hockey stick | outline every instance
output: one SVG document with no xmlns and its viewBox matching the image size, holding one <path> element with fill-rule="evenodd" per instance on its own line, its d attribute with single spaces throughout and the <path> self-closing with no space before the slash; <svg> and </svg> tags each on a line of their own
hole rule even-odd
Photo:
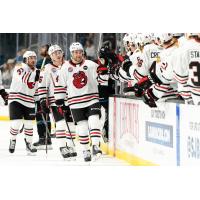
<svg viewBox="0 0 200 200">
<path fill-rule="evenodd" d="M 46 149 L 46 153 L 47 155 L 47 150 L 48 150 L 47 145 L 48 135 L 50 138 L 50 130 L 49 132 L 47 121 L 48 115 L 46 112 L 46 118 L 45 120 L 44 113 L 41 113 L 42 118 L 46 128 L 45 141 Z"/>
<path fill-rule="evenodd" d="M 45 65 L 46 57 L 44 57 L 41 67 L 40 71 L 41 70 L 43 70 Z"/>
<path fill-rule="evenodd" d="M 71 131 L 69 127 L 69 125 L 67 121 L 66 114 L 66 112 L 63 112 L 63 114 L 67 127 L 69 133 L 74 147 L 75 147 L 75 143 L 74 143 Z"/>
<path fill-rule="evenodd" d="M 42 118 L 46 128 L 45 141 L 46 151 L 46 155 L 48 151 L 47 152 L 48 147 L 47 149 L 47 145 L 48 135 L 50 139 L 50 130 L 49 132 L 47 121 L 48 117 L 48 113 L 46 113 L 46 117 L 44 117 L 44 113 L 41 113 Z M 41 68 L 41 70 L 44 70 L 45 66 L 46 57 L 44 57 Z M 46 97 L 46 101 L 48 101 L 48 93 L 47 91 Z M 47 86 L 47 79 L 46 82 L 46 92 L 48 87 Z"/>
</svg>

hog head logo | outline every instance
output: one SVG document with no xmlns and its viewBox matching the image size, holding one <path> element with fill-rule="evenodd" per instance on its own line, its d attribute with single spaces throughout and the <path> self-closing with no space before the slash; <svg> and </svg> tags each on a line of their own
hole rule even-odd
<svg viewBox="0 0 200 200">
<path fill-rule="evenodd" d="M 73 74 L 74 79 L 73 82 L 74 86 L 79 89 L 84 87 L 87 83 L 87 77 L 83 71 L 81 71 L 78 73 Z"/>
</svg>

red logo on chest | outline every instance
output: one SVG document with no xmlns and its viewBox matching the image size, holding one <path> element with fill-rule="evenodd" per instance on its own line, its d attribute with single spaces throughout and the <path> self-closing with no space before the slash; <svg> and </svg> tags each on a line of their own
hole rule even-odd
<svg viewBox="0 0 200 200">
<path fill-rule="evenodd" d="M 79 89 L 84 87 L 87 83 L 88 78 L 87 77 L 83 71 L 81 71 L 78 73 L 73 74 L 74 79 L 73 82 L 74 86 Z"/>
</svg>

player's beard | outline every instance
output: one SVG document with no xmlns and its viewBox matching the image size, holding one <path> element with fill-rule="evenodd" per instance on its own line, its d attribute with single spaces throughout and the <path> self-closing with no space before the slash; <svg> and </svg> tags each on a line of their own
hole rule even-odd
<svg viewBox="0 0 200 200">
<path fill-rule="evenodd" d="M 36 62 L 32 61 L 33 62 L 29 62 L 28 65 L 30 68 L 31 69 L 33 70 L 35 67 Z"/>
<path fill-rule="evenodd" d="M 77 64 L 82 62 L 83 61 L 83 57 L 74 57 L 76 58 L 71 58 L 76 62 L 74 63 L 78 63 Z"/>
<path fill-rule="evenodd" d="M 36 66 L 31 64 L 29 65 L 30 69 L 34 70 L 35 67 Z"/>
</svg>

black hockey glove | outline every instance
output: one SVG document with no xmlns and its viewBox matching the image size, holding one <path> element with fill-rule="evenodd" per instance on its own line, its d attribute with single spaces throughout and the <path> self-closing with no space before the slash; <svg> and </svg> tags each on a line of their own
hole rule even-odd
<svg viewBox="0 0 200 200">
<path fill-rule="evenodd" d="M 55 101 L 56 105 L 59 107 L 63 106 L 64 104 L 64 99 L 59 99 Z"/>
<path fill-rule="evenodd" d="M 36 71 L 35 82 L 39 81 L 40 74 L 40 70 L 38 68 Z"/>
<path fill-rule="evenodd" d="M 44 99 L 40 101 L 41 108 L 42 112 L 46 113 L 46 114 L 50 113 L 50 110 L 48 105 L 47 104 L 46 99 Z"/>
<path fill-rule="evenodd" d="M 142 89 L 137 83 L 132 87 L 125 87 L 123 91 L 124 93 L 133 92 L 134 92 L 136 97 L 141 97 L 143 95 L 144 91 L 143 87 Z"/>
<path fill-rule="evenodd" d="M 128 59 L 127 59 L 123 61 L 122 64 L 122 69 L 128 74 L 129 74 L 129 70 L 132 65 L 132 62 Z"/>
<path fill-rule="evenodd" d="M 132 87 L 134 88 L 135 96 L 138 97 L 142 97 L 142 96 L 144 93 L 144 88 L 140 87 L 141 86 L 137 83 Z"/>
<path fill-rule="evenodd" d="M 101 75 L 104 75 L 109 73 L 109 69 L 106 67 L 101 65 L 97 67 L 97 73 Z"/>
<path fill-rule="evenodd" d="M 143 100 L 145 104 L 146 104 L 150 107 L 157 107 L 156 103 L 154 102 L 158 100 L 158 98 L 153 94 L 152 89 L 153 88 L 148 88 L 150 89 L 146 90 L 142 97 Z"/>
<path fill-rule="evenodd" d="M 6 89 L 1 89 L 0 91 L 0 95 L 1 95 L 4 101 L 4 105 L 8 105 L 8 96 L 9 94 L 4 90 Z"/>
<path fill-rule="evenodd" d="M 57 99 L 59 100 L 55 100 L 57 101 L 55 102 L 58 108 L 58 111 L 62 114 L 64 113 L 62 112 L 67 112 L 68 108 L 69 107 L 64 104 L 64 99 Z"/>
<path fill-rule="evenodd" d="M 152 80 L 150 80 L 148 76 L 143 77 L 142 79 L 139 79 L 141 80 L 137 82 L 139 83 L 137 83 L 139 87 L 143 88 L 145 90 L 149 88 L 150 88 L 153 83 Z"/>
</svg>

